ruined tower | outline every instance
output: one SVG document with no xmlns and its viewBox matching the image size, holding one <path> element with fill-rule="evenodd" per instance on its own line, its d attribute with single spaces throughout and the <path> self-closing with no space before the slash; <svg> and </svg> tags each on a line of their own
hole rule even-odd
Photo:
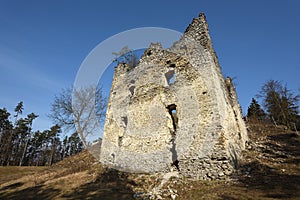
<svg viewBox="0 0 300 200">
<path fill-rule="evenodd" d="M 138 172 L 166 172 L 172 170 L 179 170 L 184 176 L 205 179 L 216 179 L 230 175 L 238 164 L 240 153 L 245 147 L 247 136 L 246 128 L 241 113 L 234 87 L 230 79 L 224 80 L 218 60 L 209 35 L 207 22 L 204 14 L 200 14 L 198 18 L 193 19 L 180 40 L 176 42 L 168 49 L 162 49 L 161 44 L 151 44 L 142 57 L 138 66 L 132 68 L 125 64 L 119 64 L 115 69 L 107 111 L 100 158 L 102 163 L 124 170 Z"/>
</svg>

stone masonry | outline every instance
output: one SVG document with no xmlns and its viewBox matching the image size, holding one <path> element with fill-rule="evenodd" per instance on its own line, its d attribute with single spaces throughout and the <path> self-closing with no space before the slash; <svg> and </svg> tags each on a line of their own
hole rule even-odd
<svg viewBox="0 0 300 200">
<path fill-rule="evenodd" d="M 204 14 L 200 14 L 198 18 L 193 19 L 180 40 L 174 43 L 170 49 L 163 49 L 160 44 L 151 44 L 140 60 L 138 66 L 132 68 L 126 64 L 119 64 L 115 69 L 107 111 L 104 132 L 100 157 L 100 161 L 105 164 L 119 169 L 135 172 L 166 172 L 178 169 L 183 176 L 201 179 L 221 179 L 231 174 L 238 165 L 240 153 L 244 149 L 247 138 L 246 128 L 242 116 L 235 89 L 230 78 L 224 80 L 218 60 L 209 35 L 207 22 Z"/>
</svg>

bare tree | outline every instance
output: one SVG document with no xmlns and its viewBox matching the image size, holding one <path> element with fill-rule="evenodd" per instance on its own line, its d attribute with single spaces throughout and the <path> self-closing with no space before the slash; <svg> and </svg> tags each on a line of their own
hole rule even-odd
<svg viewBox="0 0 300 200">
<path fill-rule="evenodd" d="M 106 106 L 106 97 L 103 96 L 102 92 L 102 88 L 94 86 L 89 86 L 91 87 L 77 88 L 72 89 L 70 88 L 64 89 L 59 95 L 55 96 L 54 102 L 52 104 L 51 113 L 49 116 L 56 124 L 69 130 L 75 128 L 81 138 L 84 145 L 87 149 L 87 137 L 92 136 L 100 130 L 100 123 L 104 121 L 105 116 Z"/>
</svg>

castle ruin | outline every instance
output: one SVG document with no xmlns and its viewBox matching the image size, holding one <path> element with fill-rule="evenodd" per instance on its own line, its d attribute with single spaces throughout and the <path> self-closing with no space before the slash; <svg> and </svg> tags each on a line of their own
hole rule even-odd
<svg viewBox="0 0 300 200">
<path fill-rule="evenodd" d="M 209 35 L 208 25 L 204 14 L 200 14 L 198 18 L 193 19 L 180 40 L 176 42 L 168 49 L 163 49 L 160 44 L 151 44 L 142 57 L 138 65 L 132 68 L 126 64 L 119 64 L 115 69 L 107 111 L 100 157 L 100 162 L 119 169 L 135 172 L 166 172 L 178 169 L 183 176 L 201 179 L 221 179 L 231 174 L 237 166 L 241 151 L 245 148 L 245 144 L 247 140 L 247 133 L 234 87 L 230 78 L 224 79 L 220 66 Z"/>
</svg>

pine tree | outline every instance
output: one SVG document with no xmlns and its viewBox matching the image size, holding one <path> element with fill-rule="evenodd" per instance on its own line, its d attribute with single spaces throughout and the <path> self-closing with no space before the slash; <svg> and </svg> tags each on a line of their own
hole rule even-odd
<svg viewBox="0 0 300 200">
<path fill-rule="evenodd" d="M 13 126 L 9 119 L 10 115 L 10 113 L 4 108 L 2 109 L 0 109 L 0 165 L 2 166 L 7 164 L 10 156 L 11 141 L 10 137 L 11 139 L 12 130 Z"/>
<path fill-rule="evenodd" d="M 268 115 L 273 122 L 277 124 L 285 125 L 290 128 L 291 128 L 291 124 L 296 123 L 298 119 L 298 108 L 299 108 L 298 104 L 300 97 L 299 95 L 295 95 L 288 89 L 286 85 L 283 85 L 281 81 L 270 80 L 263 85 L 258 97 L 262 98 L 264 103 L 264 106 L 268 114 Z"/>
<path fill-rule="evenodd" d="M 24 141 L 24 146 L 22 151 L 22 155 L 20 159 L 19 165 L 20 167 L 23 163 L 24 158 L 26 155 L 27 150 L 28 146 L 28 144 L 32 136 L 32 126 L 33 120 L 37 118 L 39 116 L 33 113 L 32 113 L 28 115 L 27 114 L 27 118 L 25 118 L 25 124 L 26 122 L 25 127 L 26 125 L 27 129 L 23 134 L 25 136 L 21 139 Z"/>
<path fill-rule="evenodd" d="M 263 110 L 260 105 L 255 98 L 252 98 L 252 100 L 250 106 L 248 107 L 247 116 L 249 120 L 254 121 L 262 121 L 264 120 L 266 115 L 264 111 Z"/>
</svg>

